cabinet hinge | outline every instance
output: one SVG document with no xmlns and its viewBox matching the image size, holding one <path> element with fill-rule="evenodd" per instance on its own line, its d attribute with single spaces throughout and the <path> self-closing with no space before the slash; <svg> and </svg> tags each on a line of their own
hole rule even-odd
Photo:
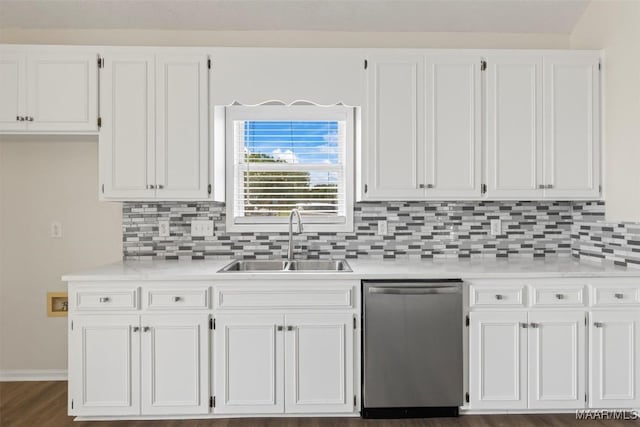
<svg viewBox="0 0 640 427">
<path fill-rule="evenodd" d="M 74 330 L 74 326 L 73 321 L 72 319 L 70 323 L 71 330 Z"/>
<path fill-rule="evenodd" d="M 353 397 L 353 405 L 355 409 L 357 402 L 357 397 L 355 394 Z"/>
<path fill-rule="evenodd" d="M 368 67 L 368 60 L 365 59 L 364 62 L 364 69 L 366 70 Z"/>
<path fill-rule="evenodd" d="M 467 326 L 467 328 L 470 324 L 470 320 L 469 315 L 466 315 L 465 318 L 465 326 Z"/>
<path fill-rule="evenodd" d="M 599 193 L 602 194 L 602 185 L 599 185 Z"/>
<path fill-rule="evenodd" d="M 588 401 L 588 395 L 589 394 L 585 393 L 585 403 L 589 402 Z"/>
<path fill-rule="evenodd" d="M 97 60 L 97 64 L 98 68 L 104 68 L 104 58 L 99 55 L 98 54 Z"/>
<path fill-rule="evenodd" d="M 487 62 L 485 60 L 481 60 L 481 71 L 485 71 L 487 67 Z"/>
<path fill-rule="evenodd" d="M 101 187 L 102 192 L 104 195 L 104 184 L 102 184 Z"/>
<path fill-rule="evenodd" d="M 209 402 L 209 406 L 210 408 L 214 408 L 215 406 L 215 396 L 210 396 Z"/>
<path fill-rule="evenodd" d="M 72 398 L 71 403 L 71 409 L 74 409 L 74 401 Z"/>
<path fill-rule="evenodd" d="M 364 184 L 364 193 L 366 194 L 368 191 L 368 185 L 366 184 Z"/>
<path fill-rule="evenodd" d="M 97 124 L 98 128 L 101 128 L 102 124 L 102 120 L 101 117 L 98 117 L 97 120 Z"/>
<path fill-rule="evenodd" d="M 601 70 L 601 62 L 599 62 L 598 65 L 598 70 Z"/>
<path fill-rule="evenodd" d="M 215 328 L 215 319 L 211 318 L 209 320 L 209 328 L 210 330 L 214 330 Z"/>
<path fill-rule="evenodd" d="M 486 194 L 487 190 L 487 186 L 486 184 L 482 184 L 481 187 L 481 194 Z"/>
<path fill-rule="evenodd" d="M 210 184 L 208 184 L 207 189 L 208 194 L 210 195 L 212 191 L 212 185 Z"/>
<path fill-rule="evenodd" d="M 470 402 L 470 397 L 469 392 L 466 392 L 465 395 L 465 402 L 468 403 Z"/>
<path fill-rule="evenodd" d="M 357 320 L 355 316 L 354 315 L 353 322 L 353 329 L 356 330 L 357 328 Z"/>
<path fill-rule="evenodd" d="M 211 58 L 208 58 L 207 61 L 207 65 L 208 69 L 211 69 L 212 63 Z"/>
</svg>

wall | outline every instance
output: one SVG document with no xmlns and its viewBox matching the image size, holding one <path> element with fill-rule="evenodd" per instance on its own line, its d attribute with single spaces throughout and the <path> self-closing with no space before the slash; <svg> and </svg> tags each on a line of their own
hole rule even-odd
<svg viewBox="0 0 640 427">
<path fill-rule="evenodd" d="M 0 378 L 9 374 L 28 374 L 29 370 L 66 370 L 67 350 L 66 317 L 47 317 L 46 295 L 47 291 L 66 291 L 66 285 L 60 279 L 62 274 L 116 261 L 121 258 L 121 205 L 117 203 L 99 203 L 97 199 L 97 144 L 94 140 L 67 141 L 72 137 L 36 138 L 1 136 L 0 141 Z M 57 239 L 50 238 L 50 225 L 53 220 L 61 221 L 63 229 L 63 238 Z"/>
<path fill-rule="evenodd" d="M 569 47 L 569 38 L 567 34 L 501 33 L 419 33 L 407 32 L 385 33 L 359 32 L 324 32 L 312 31 L 306 32 L 280 31 L 226 31 L 222 32 L 210 31 L 111 30 L 19 29 L 0 29 L 0 42 L 7 43 L 109 45 L 203 46 L 254 47 L 352 47 L 481 48 L 504 48 L 525 49 L 544 48 L 561 49 Z"/>
<path fill-rule="evenodd" d="M 570 202 L 562 201 L 520 202 L 514 201 L 488 202 L 394 202 L 360 203 L 356 205 L 354 215 L 354 231 L 349 233 L 307 232 L 295 237 L 296 251 L 299 255 L 314 259 L 340 258 L 407 259 L 425 259 L 487 257 L 545 257 L 571 254 L 571 226 L 578 221 L 595 221 L 603 219 L 603 202 Z M 123 208 L 123 247 L 125 259 L 207 259 L 234 258 L 257 259 L 282 258 L 287 253 L 288 233 L 227 233 L 225 229 L 225 208 L 212 203 L 166 202 L 162 203 L 124 203 Z M 214 220 L 214 237 L 190 237 L 190 223 L 194 218 Z M 158 237 L 158 220 L 168 220 L 170 224 L 170 237 Z M 490 234 L 490 219 L 502 219 L 502 233 L 496 237 Z M 388 234 L 383 236 L 377 234 L 378 220 L 388 220 Z"/>
<path fill-rule="evenodd" d="M 638 47 L 640 40 L 640 1 L 592 1 L 577 24 L 570 38 L 571 48 L 586 49 L 605 49 L 604 111 L 604 139 L 606 156 L 605 171 L 606 219 L 611 222 L 628 221 L 640 221 L 640 140 L 640 51 Z"/>
</svg>

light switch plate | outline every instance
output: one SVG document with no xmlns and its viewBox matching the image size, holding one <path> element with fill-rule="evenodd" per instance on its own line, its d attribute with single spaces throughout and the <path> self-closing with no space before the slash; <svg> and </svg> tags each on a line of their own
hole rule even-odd
<svg viewBox="0 0 640 427">
<path fill-rule="evenodd" d="M 158 220 L 159 237 L 169 237 L 170 235 L 170 225 L 169 220 L 160 220 L 159 222 Z"/>
<path fill-rule="evenodd" d="M 378 222 L 378 230 L 377 234 L 380 235 L 387 235 L 388 233 L 388 224 L 386 220 L 381 220 L 379 221 Z"/>
<path fill-rule="evenodd" d="M 62 238 L 62 224 L 58 221 L 52 221 L 51 223 L 50 236 L 52 238 Z"/>
<path fill-rule="evenodd" d="M 491 234 L 492 236 L 496 236 L 502 234 L 502 227 L 501 220 L 499 219 L 492 219 L 491 222 Z"/>
<path fill-rule="evenodd" d="M 196 237 L 208 237 L 213 236 L 214 230 L 214 220 L 192 220 L 191 223 L 191 236 Z"/>
</svg>

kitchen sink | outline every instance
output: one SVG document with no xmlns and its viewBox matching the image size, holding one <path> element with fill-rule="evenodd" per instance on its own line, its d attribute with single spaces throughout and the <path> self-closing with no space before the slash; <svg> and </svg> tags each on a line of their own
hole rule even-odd
<svg viewBox="0 0 640 427">
<path fill-rule="evenodd" d="M 296 260 L 292 261 L 278 260 L 235 260 L 218 271 L 223 273 L 240 272 L 318 272 L 352 272 L 351 268 L 345 260 Z"/>
</svg>

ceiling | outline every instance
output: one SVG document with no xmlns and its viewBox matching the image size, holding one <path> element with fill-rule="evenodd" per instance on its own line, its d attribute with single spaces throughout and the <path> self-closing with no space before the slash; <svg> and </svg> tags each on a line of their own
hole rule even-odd
<svg viewBox="0 0 640 427">
<path fill-rule="evenodd" d="M 179 30 L 256 31 L 330 31 L 451 32 L 546 33 L 570 33 L 591 0 L 0 0 L 0 28 L 129 29 Z"/>
</svg>

